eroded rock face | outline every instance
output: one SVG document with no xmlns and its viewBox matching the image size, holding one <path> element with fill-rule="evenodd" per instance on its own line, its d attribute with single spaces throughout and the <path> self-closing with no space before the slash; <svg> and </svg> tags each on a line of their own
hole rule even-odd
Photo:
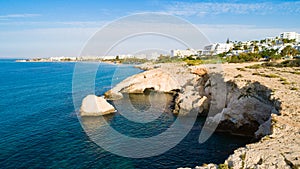
<svg viewBox="0 0 300 169">
<path fill-rule="evenodd" d="M 105 98 L 113 100 L 116 100 L 122 98 L 122 93 L 143 93 L 147 90 L 153 90 L 157 92 L 170 93 L 174 92 L 175 90 L 179 90 L 181 87 L 177 80 L 172 77 L 169 73 L 160 69 L 152 69 L 154 70 L 149 70 L 139 74 L 130 77 L 126 79 L 117 85 L 112 89 L 105 93 Z"/>
<path fill-rule="evenodd" d="M 204 116 L 208 115 L 206 114 L 209 108 L 209 102 L 210 102 L 206 95 L 203 94 L 204 90 L 204 85 L 209 77 L 203 75 L 203 77 L 197 77 L 191 80 L 184 85 L 181 90 L 178 94 L 175 100 L 175 108 L 173 112 L 174 114 L 181 115 L 187 115 L 192 112 L 196 112 L 200 115 Z"/>
<path fill-rule="evenodd" d="M 268 133 L 260 133 L 264 131 L 264 130 L 262 125 L 267 121 L 270 119 L 271 114 L 273 110 L 275 111 L 273 107 L 267 104 L 261 102 L 255 98 L 249 97 L 251 98 L 249 98 L 244 97 L 237 100 L 235 100 L 229 103 L 228 107 L 223 109 L 221 113 L 221 122 L 219 125 L 219 129 L 221 130 L 230 132 L 234 134 L 239 134 L 251 136 L 254 136 L 255 132 L 260 128 L 261 128 L 260 132 L 256 133 L 259 134 L 264 134 L 263 136 L 267 134 Z M 265 129 L 269 131 L 271 125 L 266 126 L 265 124 L 264 126 L 269 128 L 269 129 Z M 210 119 L 214 121 L 214 118 Z"/>
<path fill-rule="evenodd" d="M 268 134 L 270 134 L 271 128 L 271 124 L 270 122 L 272 113 L 278 114 L 276 108 L 270 99 L 271 95 L 271 91 L 259 83 L 255 83 L 249 84 L 240 88 L 232 82 L 226 82 L 227 90 L 226 88 L 227 95 L 226 100 L 226 104 L 221 113 L 220 113 L 213 117 L 210 117 L 209 120 L 213 122 L 220 121 L 218 128 L 219 131 L 224 131 L 229 132 L 233 134 L 242 135 L 259 138 Z M 212 90 L 213 87 L 207 87 L 211 89 L 205 89 L 208 91 Z"/>
<path fill-rule="evenodd" d="M 222 75 L 214 73 L 211 74 L 200 76 L 189 81 L 183 86 L 176 99 L 174 113 L 181 115 L 187 115 L 191 112 L 196 111 L 199 115 L 206 116 L 209 111 L 210 115 L 207 120 L 211 124 L 219 124 L 217 130 L 220 131 L 238 135 L 254 137 L 259 138 L 271 133 L 271 114 L 273 113 L 277 114 L 278 112 L 271 98 L 271 91 L 266 87 L 258 83 L 250 83 L 243 86 L 239 86 L 231 81 L 224 82 Z"/>
<path fill-rule="evenodd" d="M 116 111 L 114 107 L 110 104 L 102 97 L 98 97 L 94 95 L 88 95 L 83 99 L 81 108 L 80 109 L 80 115 L 83 116 L 98 116 L 110 114 L 115 112 Z"/>
</svg>

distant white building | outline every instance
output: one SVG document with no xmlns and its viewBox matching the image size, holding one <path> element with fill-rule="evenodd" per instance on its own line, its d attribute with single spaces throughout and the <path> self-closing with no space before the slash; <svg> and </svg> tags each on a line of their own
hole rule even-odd
<svg viewBox="0 0 300 169">
<path fill-rule="evenodd" d="M 59 57 L 50 57 L 49 60 L 52 61 L 63 61 L 67 60 L 72 61 L 76 61 L 76 57 L 66 57 L 63 56 Z"/>
<path fill-rule="evenodd" d="M 241 53 L 248 53 L 248 51 L 246 50 L 232 50 L 231 53 L 230 53 L 225 56 L 239 55 Z"/>
<path fill-rule="evenodd" d="M 177 49 L 175 50 L 171 50 L 171 57 L 177 57 L 175 56 L 180 57 L 186 57 L 198 55 L 198 52 L 196 50 L 192 49 L 182 50 Z"/>
<path fill-rule="evenodd" d="M 120 59 L 133 58 L 134 56 L 135 55 L 127 54 L 121 54 L 117 56 L 119 56 L 119 60 Z M 116 59 L 116 56 L 115 57 Z"/>
<path fill-rule="evenodd" d="M 101 56 L 100 59 L 107 60 L 117 59 L 116 58 L 116 56 L 114 55 L 108 55 L 104 56 Z"/>
<path fill-rule="evenodd" d="M 284 32 L 280 34 L 280 38 L 283 39 L 289 39 L 290 40 L 294 39 L 297 41 L 295 42 L 300 42 L 300 34 L 299 34 L 296 32 Z"/>
<path fill-rule="evenodd" d="M 233 48 L 233 44 L 232 43 L 226 44 L 228 43 L 215 43 L 204 47 L 204 49 L 202 53 L 204 55 L 213 55 L 220 54 L 226 52 L 227 52 L 231 49 Z"/>
</svg>

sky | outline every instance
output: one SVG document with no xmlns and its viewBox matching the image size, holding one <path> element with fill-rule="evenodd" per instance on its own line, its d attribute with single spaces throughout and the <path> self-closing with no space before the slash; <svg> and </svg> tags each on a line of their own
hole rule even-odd
<svg viewBox="0 0 300 169">
<path fill-rule="evenodd" d="M 139 13 L 151 12 L 171 15 L 184 20 L 196 26 L 203 35 L 208 39 L 209 43 L 218 42 L 225 42 L 227 38 L 234 41 L 253 40 L 277 36 L 282 32 L 287 31 L 295 31 L 300 33 L 300 23 L 298 18 L 300 17 L 300 1 L 293 1 L 289 0 L 283 1 L 267 1 L 255 0 L 249 1 L 245 0 L 241 1 L 237 0 L 223 1 L 206 0 L 200 1 L 193 0 L 187 1 L 155 0 L 112 1 L 102 0 L 91 0 L 87 1 L 81 0 L 25 0 L 0 0 L 0 58 L 28 58 L 41 57 L 64 56 L 79 56 L 88 41 L 95 33 L 111 23 L 117 21 L 121 18 Z M 170 43 L 153 39 L 148 37 L 143 38 L 137 38 L 136 43 L 155 41 L 155 43 L 161 45 L 165 51 L 177 46 L 168 45 Z M 135 45 L 128 45 L 128 47 L 123 44 L 122 49 L 118 49 L 117 53 L 111 53 L 112 55 L 121 53 L 126 54 L 141 49 L 133 49 Z M 115 32 L 107 33 L 107 37 L 113 36 Z M 164 24 L 169 24 L 169 20 L 164 20 Z M 132 40 L 127 43 L 133 43 Z"/>
</svg>

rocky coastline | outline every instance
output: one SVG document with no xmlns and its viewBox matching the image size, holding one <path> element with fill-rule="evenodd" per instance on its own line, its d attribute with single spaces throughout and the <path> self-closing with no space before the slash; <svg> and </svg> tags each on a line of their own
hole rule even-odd
<svg viewBox="0 0 300 169">
<path fill-rule="evenodd" d="M 122 98 L 124 93 L 144 93 L 150 91 L 174 94 L 175 104 L 173 114 L 180 116 L 188 116 L 191 111 L 197 112 L 199 116 L 206 116 L 208 123 L 219 123 L 216 131 L 255 138 L 257 142 L 238 149 L 222 164 L 203 164 L 194 168 L 219 168 L 223 167 L 232 168 L 300 168 L 300 124 L 299 111 L 297 104 L 300 100 L 300 93 L 296 90 L 291 90 L 291 85 L 295 88 L 300 86 L 298 75 L 289 72 L 299 72 L 299 69 L 287 68 L 272 68 L 252 69 L 244 67 L 257 63 L 237 64 L 231 64 L 188 66 L 183 63 L 168 63 L 164 64 L 145 64 L 137 66 L 145 72 L 129 77 L 104 94 L 104 98 L 110 100 L 117 100 Z M 257 72 L 264 73 L 274 73 L 278 74 L 277 78 L 270 78 L 256 75 Z M 279 76 L 286 78 L 294 84 L 288 85 L 283 84 Z M 218 107 L 218 111 L 210 113 L 214 107 Z M 97 115 L 103 115 L 102 112 Z"/>
</svg>

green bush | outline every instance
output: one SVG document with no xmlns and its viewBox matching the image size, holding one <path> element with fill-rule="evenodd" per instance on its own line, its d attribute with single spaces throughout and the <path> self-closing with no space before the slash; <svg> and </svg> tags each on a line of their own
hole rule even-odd
<svg viewBox="0 0 300 169">
<path fill-rule="evenodd" d="M 291 87 L 290 90 L 293 90 L 298 91 L 298 88 L 295 87 Z"/>
<path fill-rule="evenodd" d="M 235 76 L 233 77 L 235 78 L 240 78 L 244 77 L 240 74 L 239 74 Z"/>
<path fill-rule="evenodd" d="M 290 60 L 282 61 L 284 62 L 280 63 L 280 66 L 285 67 L 299 67 L 300 65 L 300 60 L 298 59 L 294 60 Z"/>
<path fill-rule="evenodd" d="M 218 169 L 229 169 L 228 165 L 226 164 L 219 164 L 218 167 Z"/>
<path fill-rule="evenodd" d="M 260 64 L 256 64 L 254 65 L 247 66 L 244 68 L 254 69 L 258 69 L 264 67 Z"/>
<path fill-rule="evenodd" d="M 261 55 L 257 53 L 241 53 L 237 56 L 235 55 L 227 58 L 227 61 L 230 63 L 237 63 L 248 62 L 259 61 L 259 60 L 261 57 Z"/>
<path fill-rule="evenodd" d="M 275 74 L 268 74 L 270 75 L 266 75 L 263 77 L 274 78 L 278 78 L 279 76 Z"/>
<path fill-rule="evenodd" d="M 203 63 L 203 61 L 198 59 L 196 60 L 192 60 L 186 59 L 183 61 L 187 63 L 187 65 L 192 66 L 198 65 Z"/>
<path fill-rule="evenodd" d="M 280 63 L 271 62 L 265 63 L 262 64 L 263 67 L 300 67 L 300 59 L 295 59 L 297 60 L 287 60 Z"/>
<path fill-rule="evenodd" d="M 256 75 L 269 78 L 277 78 L 281 77 L 275 74 L 266 74 L 254 72 L 253 74 L 252 72 L 252 75 Z"/>
<path fill-rule="evenodd" d="M 246 71 L 246 69 L 244 68 L 236 68 L 237 70 L 242 71 Z"/>
<path fill-rule="evenodd" d="M 287 81 L 283 81 L 282 84 L 284 85 L 288 85 L 291 84 Z"/>
<path fill-rule="evenodd" d="M 182 62 L 183 60 L 181 58 L 177 57 L 172 57 L 168 56 L 160 55 L 156 61 L 156 63 L 169 63 L 178 62 Z"/>
</svg>

